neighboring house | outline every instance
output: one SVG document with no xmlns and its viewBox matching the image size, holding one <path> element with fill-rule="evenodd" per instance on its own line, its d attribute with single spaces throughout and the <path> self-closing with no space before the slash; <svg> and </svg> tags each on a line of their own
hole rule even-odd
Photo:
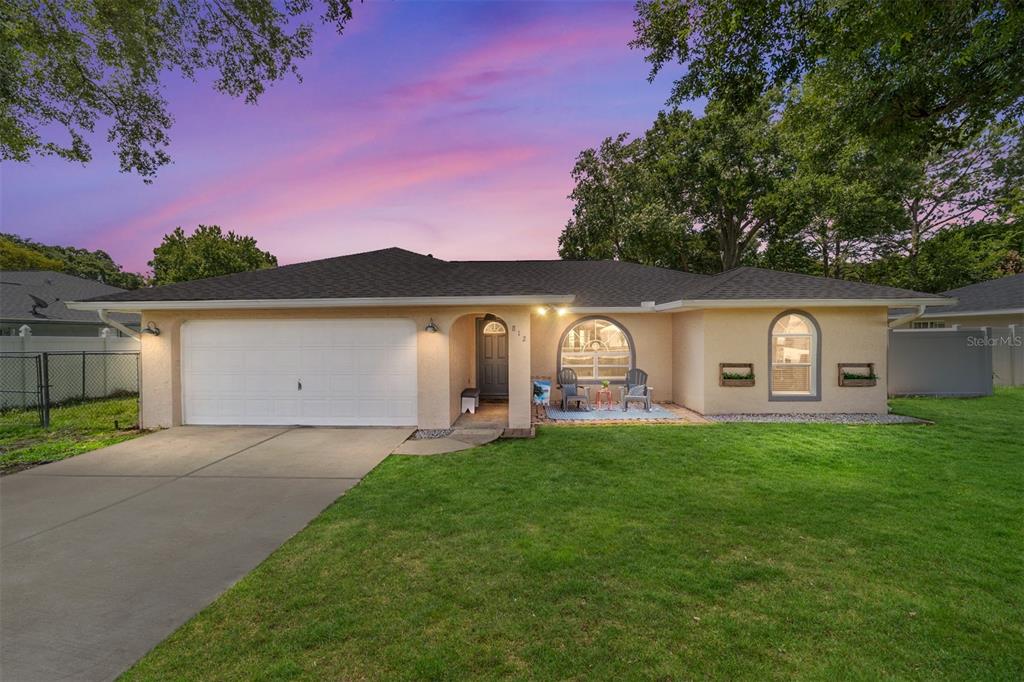
<svg viewBox="0 0 1024 682">
<path fill-rule="evenodd" d="M 94 312 L 69 309 L 64 302 L 124 292 L 124 290 L 95 281 L 55 271 L 4 271 L 0 272 L 0 336 L 17 336 L 22 334 L 22 328 L 27 325 L 31 335 L 53 337 L 99 337 L 108 326 L 99 320 Z M 140 317 L 136 312 L 111 316 L 129 327 L 138 327 Z M 108 335 L 117 336 L 119 332 L 110 328 Z"/>
<path fill-rule="evenodd" d="M 993 328 L 1003 328 L 1013 326 L 1024 329 L 1024 274 L 1017 274 L 943 292 L 943 296 L 953 297 L 959 301 L 956 305 L 929 312 L 905 326 L 914 329 L 950 328 L 957 326 L 968 328 L 988 327 Z"/>
<path fill-rule="evenodd" d="M 883 413 L 887 411 L 885 379 L 889 308 L 952 304 L 949 298 L 874 285 L 745 267 L 709 276 L 612 261 L 445 261 L 395 248 L 104 296 L 72 305 L 76 310 L 137 312 L 150 333 L 142 335 L 142 425 L 147 428 L 193 424 L 415 425 L 428 430 L 448 427 L 459 416 L 461 391 L 477 386 L 485 396 L 507 397 L 509 428 L 529 428 L 534 379 L 554 380 L 560 367 L 573 367 L 583 382 L 621 382 L 627 368 L 647 370 L 656 400 L 671 401 L 702 413 L 844 412 Z M 840 386 L 839 363 L 872 363 L 881 380 L 875 386 Z M 748 363 L 754 368 L 755 386 L 722 386 L 721 364 Z"/>
</svg>

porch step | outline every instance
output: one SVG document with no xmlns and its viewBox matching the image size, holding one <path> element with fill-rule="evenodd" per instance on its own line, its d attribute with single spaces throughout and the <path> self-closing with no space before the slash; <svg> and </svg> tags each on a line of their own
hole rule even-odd
<svg viewBox="0 0 1024 682">
<path fill-rule="evenodd" d="M 460 428 L 456 427 L 449 437 L 454 440 L 473 445 L 482 445 L 497 439 L 502 435 L 504 428 L 487 426 L 488 427 L 474 425 L 473 427 Z"/>
</svg>

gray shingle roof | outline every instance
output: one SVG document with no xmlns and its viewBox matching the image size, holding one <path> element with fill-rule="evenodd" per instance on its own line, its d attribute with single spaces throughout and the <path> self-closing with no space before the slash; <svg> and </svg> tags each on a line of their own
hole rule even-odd
<svg viewBox="0 0 1024 682">
<path fill-rule="evenodd" d="M 941 298 L 941 296 L 904 289 L 823 277 L 749 267 L 739 267 L 714 276 L 704 289 L 690 289 L 686 298 L 698 300 L 788 299 L 862 299 Z"/>
<path fill-rule="evenodd" d="M 0 274 L 0 320 L 7 322 L 22 322 L 30 324 L 34 322 L 84 322 L 101 324 L 94 311 L 68 310 L 63 301 L 74 301 L 102 295 L 129 293 L 122 289 L 91 280 L 59 272 L 35 270 L 27 271 L 16 271 L 2 270 Z M 139 324 L 138 314 L 119 314 L 112 317 L 121 322 Z M 36 306 L 31 294 L 48 303 L 46 307 Z"/>
<path fill-rule="evenodd" d="M 573 307 L 636 307 L 646 300 L 662 303 L 688 299 L 885 299 L 938 297 L 906 290 L 753 268 L 741 268 L 713 276 L 696 274 L 617 261 L 446 261 L 396 248 L 380 250 L 103 296 L 90 300 L 117 302 L 235 300 L 388 298 L 462 296 L 574 296 Z"/>
<path fill-rule="evenodd" d="M 1024 274 L 1016 274 L 963 287 L 944 292 L 944 295 L 957 298 L 959 304 L 941 309 L 941 313 L 960 313 L 978 311 L 1024 309 Z"/>
</svg>

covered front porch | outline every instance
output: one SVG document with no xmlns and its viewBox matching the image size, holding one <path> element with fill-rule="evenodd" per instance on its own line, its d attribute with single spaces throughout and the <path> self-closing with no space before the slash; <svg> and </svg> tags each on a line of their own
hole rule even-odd
<svg viewBox="0 0 1024 682">
<path fill-rule="evenodd" d="M 531 410 L 532 397 L 530 381 L 531 354 L 530 331 L 530 309 L 506 308 L 474 311 L 462 314 L 451 320 L 447 336 L 448 340 L 450 423 L 454 428 L 500 428 L 514 435 L 529 431 L 532 425 Z"/>
</svg>

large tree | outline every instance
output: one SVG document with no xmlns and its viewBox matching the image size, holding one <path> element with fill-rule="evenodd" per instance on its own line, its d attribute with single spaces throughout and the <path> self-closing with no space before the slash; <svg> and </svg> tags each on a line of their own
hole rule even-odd
<svg viewBox="0 0 1024 682">
<path fill-rule="evenodd" d="M 890 0 L 638 0 L 635 46 L 645 50 L 654 75 L 667 64 L 678 63 L 684 71 L 675 84 L 674 98 L 678 101 L 706 96 L 739 108 L 774 88 L 789 90 L 810 82 L 834 101 L 839 120 L 857 132 L 881 141 L 915 145 L 958 134 L 962 127 L 976 133 L 993 122 L 1020 116 L 1024 105 L 1024 7 L 1015 0 Z"/>
<path fill-rule="evenodd" d="M 61 271 L 65 265 L 59 260 L 51 258 L 36 250 L 15 241 L 4 235 L 0 235 L 0 269 L 17 271 L 30 270 L 40 270 Z"/>
<path fill-rule="evenodd" d="M 177 227 L 172 233 L 165 235 L 160 245 L 153 250 L 154 258 L 148 263 L 153 273 L 152 284 L 160 285 L 273 267 L 277 266 L 277 258 L 270 253 L 259 249 L 255 238 L 237 234 L 229 230 L 225 235 L 219 226 L 199 225 L 192 235 L 187 235 L 181 227 Z"/>
<path fill-rule="evenodd" d="M 80 277 L 103 282 L 110 285 L 127 289 L 134 289 L 143 285 L 144 281 L 141 275 L 125 271 L 107 252 L 100 250 L 91 250 L 70 246 L 47 245 L 13 234 L 0 234 L 0 241 L 6 242 L 20 251 L 25 250 L 38 255 L 42 260 L 36 260 L 34 264 L 19 268 L 8 266 L 12 269 L 50 269 L 59 270 Z M 11 257 L 15 257 L 13 250 L 8 250 Z"/>
<path fill-rule="evenodd" d="M 768 203 L 780 184 L 793 170 L 784 157 L 774 110 L 774 97 L 764 97 L 742 111 L 732 111 L 716 102 L 709 102 L 701 118 L 681 109 L 661 113 L 645 138 L 654 151 L 661 174 L 666 178 L 669 194 L 676 210 L 692 219 L 702 230 L 715 238 L 722 270 L 739 266 L 747 254 L 755 249 L 763 232 L 775 218 Z"/>
<path fill-rule="evenodd" d="M 832 111 L 830 100 L 808 91 L 799 101 L 789 101 L 779 126 L 782 154 L 794 171 L 779 182 L 771 197 L 765 200 L 764 209 L 770 208 L 779 227 L 771 233 L 766 255 L 794 254 L 793 242 L 800 242 L 803 252 L 817 263 L 812 272 L 828 277 L 843 278 L 850 267 L 873 257 L 883 240 L 890 238 L 904 227 L 906 221 L 900 201 L 903 187 L 895 170 L 902 168 L 900 155 L 882 153 L 861 135 L 847 132 L 831 124 Z M 784 243 L 791 245 L 779 252 Z"/>
<path fill-rule="evenodd" d="M 989 222 L 939 231 L 932 237 L 921 242 L 912 268 L 910 258 L 904 254 L 893 254 L 865 264 L 852 274 L 856 279 L 935 293 L 957 288 L 978 282 L 1024 272 L 1024 223 Z"/>
<path fill-rule="evenodd" d="M 906 228 L 895 235 L 896 239 L 891 245 L 896 252 L 905 255 L 910 272 L 914 274 L 922 244 L 942 230 L 1001 220 L 1024 180 L 1024 145 L 1021 140 L 1021 130 L 1019 125 L 1002 124 L 994 125 L 954 146 L 942 145 L 924 159 L 904 159 L 901 169 L 891 174 L 890 178 L 904 177 L 902 202 L 906 217 Z"/>
<path fill-rule="evenodd" d="M 36 155 L 54 155 L 83 163 L 93 158 L 89 137 L 99 123 L 107 128 L 107 138 L 116 148 L 122 171 L 139 173 L 148 182 L 169 159 L 166 151 L 172 119 L 162 93 L 161 78 L 171 72 L 194 80 L 201 70 L 215 71 L 215 89 L 254 104 L 269 84 L 297 71 L 297 62 L 309 54 L 314 30 L 308 21 L 299 20 L 312 11 L 314 0 L 80 0 L 0 0 L 0 159 L 26 161 Z M 350 0 L 320 0 L 320 19 L 341 31 L 351 16 Z"/>
<path fill-rule="evenodd" d="M 613 138 L 606 138 L 599 147 L 585 150 L 578 157 L 572 173 L 575 186 L 569 198 L 573 201 L 573 214 L 559 238 L 559 253 L 562 258 L 580 260 L 612 259 L 686 270 L 705 271 L 708 266 L 708 252 L 688 217 L 673 210 L 667 201 L 665 184 L 658 176 L 644 138 L 629 141 L 625 133 Z"/>
</svg>

